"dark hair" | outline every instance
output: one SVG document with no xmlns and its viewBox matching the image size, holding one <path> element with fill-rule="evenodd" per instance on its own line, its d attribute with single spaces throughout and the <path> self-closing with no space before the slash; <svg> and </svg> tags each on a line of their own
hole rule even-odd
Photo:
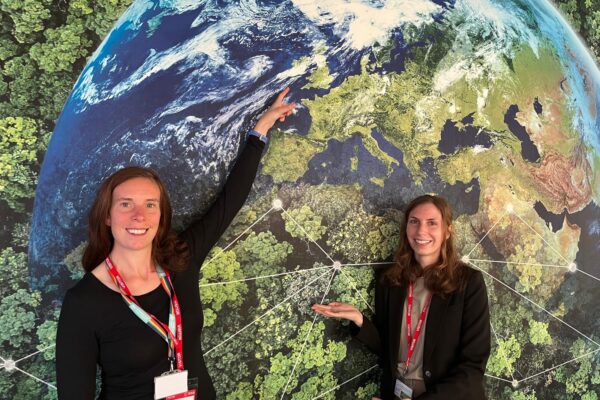
<svg viewBox="0 0 600 400">
<path fill-rule="evenodd" d="M 171 228 L 172 210 L 168 194 L 163 183 L 155 171 L 148 168 L 133 166 L 120 169 L 104 180 L 97 193 L 89 214 L 88 243 L 82 258 L 82 266 L 88 273 L 101 263 L 109 254 L 115 242 L 110 228 L 106 222 L 110 215 L 113 191 L 119 185 L 133 178 L 142 178 L 149 179 L 157 185 L 160 191 L 160 197 L 159 206 L 161 214 L 157 231 L 152 243 L 152 257 L 163 269 L 175 272 L 183 270 L 186 266 L 189 255 L 186 243 L 180 240 Z"/>
<path fill-rule="evenodd" d="M 400 231 L 400 243 L 395 255 L 395 263 L 382 273 L 382 280 L 394 285 L 407 285 L 418 277 L 423 276 L 425 281 L 425 286 L 432 292 L 443 297 L 463 287 L 465 265 L 459 259 L 453 242 L 452 221 L 452 211 L 447 201 L 443 197 L 432 195 L 422 195 L 412 200 L 406 208 Z M 415 259 L 414 252 L 409 243 L 406 233 L 409 216 L 413 209 L 423 204 L 432 204 L 440 211 L 442 218 L 442 225 L 445 230 L 444 234 L 449 233 L 448 238 L 442 242 L 440 258 L 435 264 L 422 268 Z"/>
</svg>

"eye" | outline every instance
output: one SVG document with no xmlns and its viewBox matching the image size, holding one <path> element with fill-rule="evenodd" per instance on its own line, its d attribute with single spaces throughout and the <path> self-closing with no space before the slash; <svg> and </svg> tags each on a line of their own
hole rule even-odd
<svg viewBox="0 0 600 400">
<path fill-rule="evenodd" d="M 131 203 L 127 201 L 123 201 L 119 203 L 119 206 L 123 208 L 129 208 L 131 204 L 129 204 Z"/>
<path fill-rule="evenodd" d="M 418 222 L 418 220 L 414 219 L 410 219 L 409 222 L 409 224 L 417 224 Z"/>
<path fill-rule="evenodd" d="M 429 221 L 429 225 L 432 226 L 436 226 L 438 225 L 437 221 Z"/>
<path fill-rule="evenodd" d="M 158 207 L 158 204 L 153 202 L 149 203 L 146 204 L 147 208 L 149 208 L 153 209 Z"/>
</svg>

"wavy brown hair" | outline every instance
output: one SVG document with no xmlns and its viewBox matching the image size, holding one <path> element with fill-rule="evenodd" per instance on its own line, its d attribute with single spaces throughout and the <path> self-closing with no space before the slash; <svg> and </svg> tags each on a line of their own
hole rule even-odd
<svg viewBox="0 0 600 400">
<path fill-rule="evenodd" d="M 123 168 L 114 173 L 103 182 L 99 189 L 89 214 L 88 243 L 82 258 L 82 266 L 88 273 L 101 263 L 108 255 L 112 249 L 114 241 L 110 226 L 105 223 L 110 215 L 113 191 L 119 185 L 133 178 L 142 178 L 149 179 L 157 185 L 160 191 L 159 207 L 161 214 L 157 231 L 152 243 L 152 259 L 167 271 L 176 272 L 185 269 L 189 256 L 189 252 L 186 243 L 180 240 L 171 228 L 172 210 L 168 194 L 163 183 L 155 171 L 148 168 L 133 166 Z"/>
<path fill-rule="evenodd" d="M 457 290 L 463 288 L 465 265 L 459 261 L 453 240 L 452 220 L 453 221 L 451 208 L 446 200 L 440 196 L 430 195 L 422 195 L 411 201 L 406 208 L 400 231 L 400 243 L 395 255 L 395 263 L 382 273 L 381 279 L 389 284 L 406 286 L 420 276 L 424 277 L 425 285 L 430 291 L 443 297 Z M 424 268 L 419 265 L 415 258 L 413 249 L 411 247 L 406 233 L 408 220 L 413 209 L 422 204 L 432 204 L 441 212 L 444 236 L 449 232 L 449 237 L 442 242 L 440 259 L 435 263 Z"/>
</svg>

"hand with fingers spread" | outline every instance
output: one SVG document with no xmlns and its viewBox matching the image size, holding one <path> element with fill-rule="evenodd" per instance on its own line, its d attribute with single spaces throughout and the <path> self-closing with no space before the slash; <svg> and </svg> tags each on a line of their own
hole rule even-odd
<svg viewBox="0 0 600 400">
<path fill-rule="evenodd" d="M 289 93 L 289 88 L 285 88 L 277 97 L 271 106 L 264 112 L 255 125 L 254 130 L 265 136 L 278 119 L 281 123 L 292 113 L 296 105 L 295 103 L 288 104 L 283 101 L 285 96 Z"/>
<path fill-rule="evenodd" d="M 346 319 L 351 321 L 355 323 L 358 327 L 362 327 L 363 321 L 363 316 L 361 312 L 354 306 L 350 304 L 346 303 L 336 302 L 332 302 L 328 304 L 314 304 L 312 307 L 313 311 L 319 314 L 329 317 L 333 317 Z"/>
</svg>

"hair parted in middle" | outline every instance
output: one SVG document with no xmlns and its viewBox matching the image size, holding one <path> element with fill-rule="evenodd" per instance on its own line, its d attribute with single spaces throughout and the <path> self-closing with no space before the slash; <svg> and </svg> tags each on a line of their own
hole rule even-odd
<svg viewBox="0 0 600 400">
<path fill-rule="evenodd" d="M 465 266 L 459 259 L 454 246 L 452 224 L 453 219 L 452 210 L 447 201 L 442 197 L 434 195 L 423 195 L 414 199 L 407 205 L 400 229 L 400 243 L 395 255 L 395 263 L 384 271 L 381 276 L 382 281 L 394 285 L 408 285 L 420 276 L 424 277 L 425 285 L 431 292 L 441 296 L 445 296 L 464 286 L 463 278 Z M 418 264 L 407 236 L 407 226 L 409 217 L 413 209 L 422 204 L 432 204 L 441 212 L 444 234 L 449 233 L 448 237 L 442 242 L 440 258 L 437 262 L 424 268 Z"/>
<path fill-rule="evenodd" d="M 170 200 L 164 184 L 156 172 L 149 168 L 133 166 L 120 169 L 104 180 L 97 193 L 89 214 L 88 241 L 82 259 L 82 264 L 85 271 L 90 272 L 108 256 L 114 244 L 114 240 L 111 229 L 106 222 L 110 215 L 113 192 L 117 186 L 131 179 L 138 178 L 144 178 L 150 180 L 158 186 L 160 193 L 159 206 L 161 214 L 157 231 L 152 243 L 152 258 L 165 270 L 175 272 L 183 270 L 187 264 L 189 253 L 186 243 L 180 240 L 171 228 L 172 210 Z"/>
</svg>

